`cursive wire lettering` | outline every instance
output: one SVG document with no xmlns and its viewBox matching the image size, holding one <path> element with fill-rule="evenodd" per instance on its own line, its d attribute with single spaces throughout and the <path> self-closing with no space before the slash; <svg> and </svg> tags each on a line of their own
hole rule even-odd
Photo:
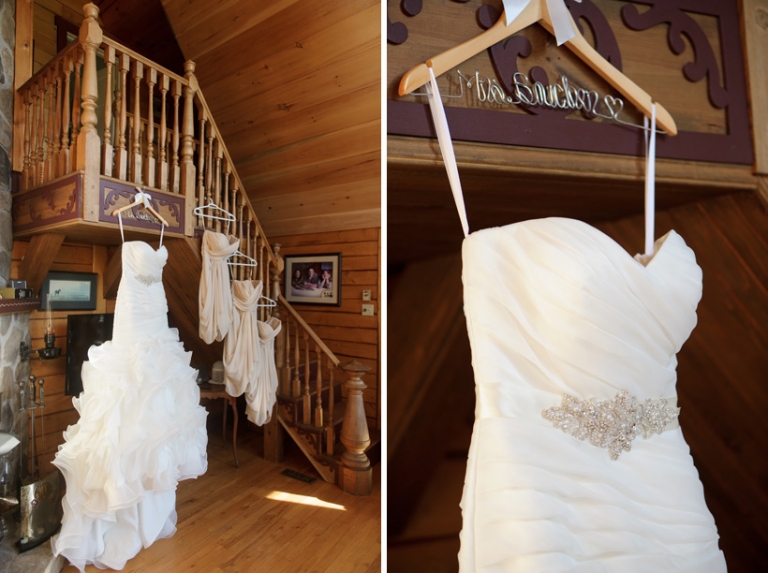
<svg viewBox="0 0 768 573">
<path fill-rule="evenodd" d="M 463 97 L 465 88 L 469 92 L 474 91 L 478 101 L 498 105 L 519 105 L 529 107 L 543 107 L 584 112 L 587 116 L 594 116 L 624 123 L 618 116 L 623 109 L 624 103 L 622 99 L 609 95 L 601 97 L 596 90 L 590 90 L 573 85 L 564 75 L 557 82 L 546 85 L 537 81 L 532 82 L 526 74 L 517 71 L 513 76 L 513 92 L 511 96 L 495 78 L 482 77 L 477 70 L 473 76 L 466 76 L 458 69 L 460 95 L 455 97 Z"/>
</svg>

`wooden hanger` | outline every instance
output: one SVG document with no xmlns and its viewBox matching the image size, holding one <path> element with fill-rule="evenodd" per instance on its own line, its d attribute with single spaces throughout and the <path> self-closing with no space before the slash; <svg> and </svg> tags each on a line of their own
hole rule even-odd
<svg viewBox="0 0 768 573">
<path fill-rule="evenodd" d="M 168 226 L 168 222 L 153 208 L 150 202 L 150 196 L 138 187 L 136 187 L 137 192 L 132 203 L 128 204 L 113 211 L 111 216 L 115 216 L 124 211 L 140 205 L 142 206 L 159 220 L 162 225 Z"/>
<path fill-rule="evenodd" d="M 500 41 L 537 22 L 553 35 L 554 27 L 545 0 L 530 0 L 530 2 L 510 24 L 506 26 L 504 14 L 491 28 L 474 38 L 431 58 L 408 71 L 402 78 L 399 87 L 399 95 L 407 95 L 430 81 L 428 67 L 432 67 L 436 77 L 451 69 Z M 568 16 L 572 23 L 576 34 L 565 45 L 648 117 L 651 117 L 651 106 L 653 101 L 650 95 L 643 90 L 601 56 L 586 40 L 579 32 L 569 12 Z M 656 123 L 670 135 L 677 135 L 677 127 L 671 115 L 660 104 L 656 103 Z"/>
</svg>

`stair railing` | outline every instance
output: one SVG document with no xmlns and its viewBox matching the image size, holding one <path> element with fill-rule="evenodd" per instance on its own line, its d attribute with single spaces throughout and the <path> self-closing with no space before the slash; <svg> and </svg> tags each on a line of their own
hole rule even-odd
<svg viewBox="0 0 768 573">
<path fill-rule="evenodd" d="M 277 245 L 270 245 L 254 211 L 232 159 L 194 75 L 195 63 L 186 61 L 182 77 L 103 35 L 97 21 L 99 7 L 86 3 L 79 37 L 18 89 L 24 110 L 18 110 L 14 123 L 23 125 L 16 135 L 23 143 L 21 162 L 13 167 L 21 173 L 22 191 L 34 188 L 75 172 L 83 172 L 83 219 L 95 222 L 99 220 L 99 181 L 104 177 L 159 193 L 152 199 L 162 201 L 163 194 L 185 195 L 184 234 L 191 237 L 203 228 L 202 220 L 194 214 L 194 208 L 212 202 L 236 216 L 232 225 L 216 220 L 213 229 L 239 237 L 240 251 L 258 262 L 257 268 L 235 267 L 235 279 L 257 279 L 272 287 L 266 290 L 278 304 L 271 312 L 262 307 L 260 319 L 285 317 L 283 329 L 276 342 L 276 359 L 283 395 L 302 395 L 301 423 L 326 429 L 323 447 L 318 447 L 319 457 L 333 455 L 336 442 L 334 419 L 334 370 L 340 366 L 336 356 L 279 292 L 284 264 Z M 360 395 L 360 400 L 348 401 L 341 434 L 349 436 L 345 443 L 363 444 L 369 441 L 360 388 L 360 364 L 351 363 L 350 378 L 346 385 L 349 395 Z M 358 456 L 353 464 L 347 456 L 356 477 L 371 471 Z M 316 356 L 315 380 L 311 381 L 310 354 Z M 303 368 L 304 385 L 299 384 L 299 368 Z M 327 379 L 326 409 L 322 401 Z M 310 385 L 314 384 L 314 410 Z"/>
</svg>

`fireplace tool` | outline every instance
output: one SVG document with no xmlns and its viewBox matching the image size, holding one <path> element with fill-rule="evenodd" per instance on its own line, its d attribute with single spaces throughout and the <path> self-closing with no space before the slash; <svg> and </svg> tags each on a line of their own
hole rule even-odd
<svg viewBox="0 0 768 573">
<path fill-rule="evenodd" d="M 33 467 L 30 473 L 35 481 L 21 486 L 20 504 L 21 524 L 19 535 L 19 550 L 24 551 L 34 548 L 47 540 L 58 528 L 62 519 L 61 492 L 61 474 L 57 470 L 41 478 L 36 440 L 35 410 L 44 408 L 44 379 L 30 375 L 28 380 L 19 382 L 21 391 L 21 408 L 30 412 L 31 417 L 32 463 Z M 45 449 L 44 442 L 45 437 L 44 418 L 41 414 L 41 442 L 43 453 Z"/>
</svg>

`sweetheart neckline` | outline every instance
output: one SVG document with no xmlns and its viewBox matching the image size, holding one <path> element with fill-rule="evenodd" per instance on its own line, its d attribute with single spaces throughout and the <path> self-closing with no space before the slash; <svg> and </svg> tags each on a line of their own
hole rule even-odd
<svg viewBox="0 0 768 573">
<path fill-rule="evenodd" d="M 646 257 L 642 254 L 632 255 L 614 239 L 601 230 L 581 220 L 567 217 L 541 217 L 543 218 L 529 219 L 497 227 L 475 230 L 465 237 L 465 241 L 471 237 L 488 230 L 495 229 L 504 229 L 525 226 L 532 223 L 544 221 L 550 221 L 554 222 L 563 221 L 570 223 L 574 223 L 587 229 L 592 233 L 604 240 L 642 267 L 647 270 L 663 251 L 669 237 L 673 235 L 680 235 L 672 228 L 666 233 L 654 241 L 654 252 L 645 263 L 637 257 Z"/>
</svg>

